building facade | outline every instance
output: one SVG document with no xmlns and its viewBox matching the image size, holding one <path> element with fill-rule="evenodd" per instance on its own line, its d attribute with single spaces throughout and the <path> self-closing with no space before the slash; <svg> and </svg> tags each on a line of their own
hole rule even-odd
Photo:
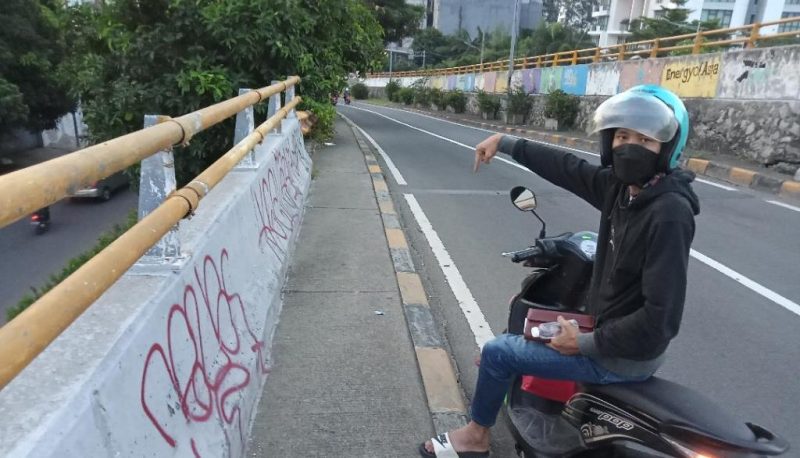
<svg viewBox="0 0 800 458">
<path fill-rule="evenodd" d="M 423 27 L 432 27 L 437 29 L 445 35 L 454 35 L 460 30 L 466 30 L 473 39 L 479 36 L 479 29 L 485 32 L 491 32 L 499 28 L 506 30 L 510 35 L 514 14 L 515 0 L 407 0 L 408 3 L 426 6 L 426 15 L 423 19 Z M 542 20 L 542 0 L 520 0 L 519 29 L 534 29 Z"/>
<path fill-rule="evenodd" d="M 687 21 L 718 19 L 724 28 L 741 26 L 758 22 L 774 21 L 783 18 L 800 16 L 800 0 L 689 0 L 683 7 L 691 11 Z M 629 21 L 642 17 L 656 18 L 663 13 L 663 8 L 675 8 L 675 4 L 669 0 L 601 0 L 593 12 L 594 24 L 590 33 L 595 39 L 599 46 L 609 46 L 624 42 L 629 33 L 627 25 Z M 800 23 L 791 23 L 778 26 L 765 27 L 761 30 L 761 34 L 767 34 L 788 31 L 800 30 Z"/>
</svg>

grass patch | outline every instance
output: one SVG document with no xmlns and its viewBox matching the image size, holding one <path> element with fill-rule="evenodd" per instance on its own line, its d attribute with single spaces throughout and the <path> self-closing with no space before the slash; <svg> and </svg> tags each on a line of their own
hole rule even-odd
<svg viewBox="0 0 800 458">
<path fill-rule="evenodd" d="M 391 107 L 396 105 L 392 102 L 386 99 L 380 98 L 371 98 L 366 100 L 366 103 L 369 103 L 374 105 Z"/>
</svg>

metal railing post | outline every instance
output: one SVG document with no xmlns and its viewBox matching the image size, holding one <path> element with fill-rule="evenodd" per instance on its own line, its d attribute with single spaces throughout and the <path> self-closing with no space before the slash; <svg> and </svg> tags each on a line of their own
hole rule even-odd
<svg viewBox="0 0 800 458">
<path fill-rule="evenodd" d="M 703 41 L 702 32 L 698 29 L 697 33 L 696 33 L 692 50 L 692 55 L 700 54 L 702 43 Z"/>
<path fill-rule="evenodd" d="M 660 45 L 660 41 L 657 37 L 654 41 L 653 45 L 651 46 L 651 50 L 650 57 L 653 58 L 657 58 L 658 56 L 659 49 Z"/>
<path fill-rule="evenodd" d="M 578 54 L 577 50 L 575 51 L 573 51 L 572 58 L 572 65 L 576 65 L 577 64 Z"/>
<path fill-rule="evenodd" d="M 619 62 L 624 61 L 625 53 L 625 44 L 623 43 L 619 45 L 618 60 Z"/>
<path fill-rule="evenodd" d="M 593 62 L 596 63 L 600 62 L 601 56 L 601 48 L 596 46 L 593 58 Z"/>
<path fill-rule="evenodd" d="M 172 148 L 168 148 L 157 152 L 141 161 L 140 170 L 139 202 L 138 207 L 138 220 L 140 221 L 162 204 L 170 194 L 176 190 L 176 183 L 174 159 Z M 163 238 L 145 253 L 136 264 L 141 265 L 149 265 L 166 264 L 181 256 L 181 251 L 178 225 L 174 225 Z M 144 128 L 150 127 L 155 125 L 165 118 L 154 115 L 144 115 Z"/>
<path fill-rule="evenodd" d="M 280 92 L 270 96 L 268 107 L 268 113 L 267 118 L 269 119 L 281 109 L 281 96 Z M 277 134 L 281 134 L 282 132 L 281 128 L 279 123 L 273 131 Z M 281 81 L 273 80 L 271 84 L 275 84 Z"/>
<path fill-rule="evenodd" d="M 752 24 L 752 28 L 751 28 L 749 36 L 745 46 L 747 48 L 753 48 L 756 46 L 756 42 L 759 38 L 761 23 L 757 22 Z"/>
<path fill-rule="evenodd" d="M 294 99 L 295 95 L 295 86 L 293 86 L 286 88 L 285 94 L 285 105 L 288 105 Z M 296 118 L 296 111 L 293 107 L 289 112 L 287 118 Z"/>
<path fill-rule="evenodd" d="M 248 106 L 247 108 L 237 113 L 233 143 L 234 146 L 253 132 L 255 126 L 254 123 L 254 111 L 253 106 Z M 255 156 L 252 150 L 235 168 L 245 168 L 249 169 L 256 166 Z M 241 95 L 251 91 L 249 88 L 240 88 L 238 94 Z"/>
</svg>

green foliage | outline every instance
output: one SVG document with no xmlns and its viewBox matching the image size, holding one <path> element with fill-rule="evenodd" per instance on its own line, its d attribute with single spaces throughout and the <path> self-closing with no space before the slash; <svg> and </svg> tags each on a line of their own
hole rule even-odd
<svg viewBox="0 0 800 458">
<path fill-rule="evenodd" d="M 574 124 L 579 108 L 579 101 L 578 97 L 570 95 L 559 89 L 550 92 L 547 96 L 544 112 L 544 117 L 557 119 L 559 128 L 565 128 L 570 127 Z"/>
<path fill-rule="evenodd" d="M 281 0 L 114 0 L 95 5 L 68 8 L 67 42 L 72 52 L 66 66 L 71 78 L 73 94 L 80 98 L 93 141 L 106 140 L 141 128 L 144 114 L 182 115 L 234 96 L 238 88 L 258 88 L 293 75 L 303 77 L 297 92 L 305 99 L 324 100 L 343 86 L 343 76 L 352 71 L 365 72 L 382 54 L 381 28 L 372 12 L 359 0 L 323 0 L 312 2 Z M 175 156 L 179 184 L 184 183 L 199 173 L 230 147 L 233 123 L 231 119 L 194 137 L 188 146 L 180 147 Z M 256 109 L 257 122 L 266 115 L 266 103 Z"/>
<path fill-rule="evenodd" d="M 64 268 L 57 274 L 53 274 L 45 284 L 38 288 L 31 288 L 32 292 L 26 295 L 14 306 L 7 309 L 7 320 L 11 320 L 46 293 L 65 279 L 105 248 L 134 225 L 135 225 L 138 219 L 136 210 L 132 210 L 123 224 L 114 226 L 112 230 L 101 235 L 98 239 L 94 247 L 78 256 L 69 260 Z"/>
<path fill-rule="evenodd" d="M 582 31 L 587 31 L 592 23 L 592 12 L 600 2 L 599 0 L 543 0 L 543 14 L 548 22 L 552 23 L 561 22 Z"/>
<path fill-rule="evenodd" d="M 592 48 L 596 46 L 587 32 L 574 27 L 566 26 L 560 23 L 552 23 L 548 24 L 544 24 L 536 29 L 531 33 L 521 38 L 519 42 L 519 48 L 523 56 L 534 56 L 579 49 Z"/>
<path fill-rule="evenodd" d="M 317 118 L 309 136 L 313 139 L 320 141 L 327 141 L 333 138 L 335 125 L 336 111 L 334 106 L 326 98 L 321 102 L 305 97 L 298 107 L 299 110 L 307 110 L 312 112 Z"/>
<path fill-rule="evenodd" d="M 477 94 L 477 98 L 479 109 L 482 113 L 486 114 L 489 119 L 495 119 L 498 113 L 501 106 L 501 103 L 499 99 L 486 93 L 480 89 Z"/>
<path fill-rule="evenodd" d="M 430 88 L 425 85 L 425 80 L 420 80 L 411 87 L 414 93 L 414 103 L 425 107 L 429 107 L 431 100 L 432 93 Z"/>
<path fill-rule="evenodd" d="M 413 88 L 407 88 L 405 87 L 400 89 L 399 93 L 399 97 L 400 101 L 406 105 L 411 105 L 414 101 L 414 92 Z"/>
<path fill-rule="evenodd" d="M 395 102 L 400 102 L 399 93 L 402 88 L 398 81 L 394 80 L 390 80 L 387 84 L 385 88 L 386 93 L 389 100 Z"/>
<path fill-rule="evenodd" d="M 364 100 L 369 98 L 369 90 L 367 86 L 363 83 L 357 83 L 351 86 L 351 92 L 354 98 L 358 100 Z"/>
<path fill-rule="evenodd" d="M 437 109 L 442 111 L 446 109 L 445 92 L 438 88 L 430 88 L 431 94 L 431 103 L 436 105 Z"/>
<path fill-rule="evenodd" d="M 466 95 L 460 90 L 456 89 L 447 93 L 445 97 L 445 101 L 446 105 L 452 107 L 455 113 L 462 113 L 466 111 L 467 99 Z"/>
<path fill-rule="evenodd" d="M 384 40 L 386 43 L 399 41 L 406 37 L 412 36 L 419 26 L 421 20 L 426 9 L 422 6 L 408 4 L 403 0 L 364 0 L 368 7 L 374 14 L 384 31 Z"/>
<path fill-rule="evenodd" d="M 510 114 L 516 114 L 525 116 L 526 118 L 532 106 L 532 101 L 525 90 L 522 86 L 515 86 L 508 97 L 508 110 Z"/>
<path fill-rule="evenodd" d="M 24 128 L 35 131 L 53 128 L 57 119 L 74 108 L 74 100 L 68 96 L 63 76 L 59 74 L 59 67 L 65 56 L 66 49 L 59 12 L 60 8 L 38 0 L 3 0 L 3 6 L 0 10 L 0 92 L 0 135 L 16 128 Z"/>
</svg>

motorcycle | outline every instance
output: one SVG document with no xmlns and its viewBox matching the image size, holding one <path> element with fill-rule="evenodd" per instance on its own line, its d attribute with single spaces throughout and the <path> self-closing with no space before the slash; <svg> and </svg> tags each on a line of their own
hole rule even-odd
<svg viewBox="0 0 800 458">
<path fill-rule="evenodd" d="M 331 97 L 331 101 L 332 105 L 336 106 L 338 103 L 338 98 L 339 98 L 338 94 L 333 94 Z"/>
<path fill-rule="evenodd" d="M 38 210 L 31 216 L 31 224 L 34 228 L 35 234 L 40 235 L 46 232 L 49 230 L 50 222 L 50 216 L 48 206 Z"/>
<path fill-rule="evenodd" d="M 523 457 L 619 457 L 736 458 L 783 455 L 789 448 L 788 441 L 754 423 L 743 423 L 699 393 L 673 382 L 654 376 L 643 382 L 600 385 L 553 380 L 522 375 L 514 379 L 507 396 L 506 411 L 518 454 Z M 519 251 L 502 253 L 513 261 L 535 269 L 523 280 L 521 291 L 511 299 L 507 333 L 523 334 L 529 308 L 535 308 L 566 313 L 585 313 L 597 242 L 597 233 L 586 231 L 547 237 L 545 222 L 534 212 L 537 206 L 535 193 L 523 187 L 515 187 L 510 193 L 512 202 L 520 210 L 532 213 L 543 225 L 534 246 Z"/>
<path fill-rule="evenodd" d="M 349 94 L 345 94 L 344 97 L 345 104 L 348 105 L 351 103 L 351 98 Z"/>
</svg>

